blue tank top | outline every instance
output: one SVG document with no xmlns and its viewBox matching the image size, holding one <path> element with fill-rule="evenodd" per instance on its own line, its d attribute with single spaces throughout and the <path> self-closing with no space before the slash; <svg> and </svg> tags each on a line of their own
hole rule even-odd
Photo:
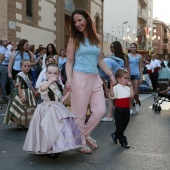
<svg viewBox="0 0 170 170">
<path fill-rule="evenodd" d="M 129 63 L 130 71 L 130 75 L 140 75 L 140 69 L 139 71 L 140 65 L 140 55 L 138 54 L 137 53 L 136 57 L 132 57 L 129 53 L 128 55 Z"/>
<path fill-rule="evenodd" d="M 103 59 L 106 64 L 108 67 L 108 68 L 112 70 L 112 71 L 114 75 L 118 69 L 122 67 L 118 64 L 120 63 L 118 63 L 113 59 L 109 57 L 110 58 L 105 58 Z M 104 78 L 106 81 L 110 82 L 109 76 L 99 67 L 99 69 L 98 67 L 100 77 Z"/>
<path fill-rule="evenodd" d="M 100 48 L 94 45 L 91 45 L 88 38 L 85 38 L 85 42 L 84 45 L 81 43 L 80 42 L 80 47 L 76 50 L 75 55 L 75 59 L 73 69 L 75 71 L 77 71 L 89 74 L 94 74 L 98 73 L 98 69 L 97 66 L 100 53 Z"/>
<path fill-rule="evenodd" d="M 23 53 L 23 58 L 21 56 L 19 52 L 20 51 L 16 51 L 14 57 L 14 61 L 13 68 L 14 70 L 21 71 L 22 70 L 20 66 L 20 63 L 22 59 L 25 59 L 29 60 L 30 62 L 30 57 L 28 53 L 26 52 Z"/>
</svg>

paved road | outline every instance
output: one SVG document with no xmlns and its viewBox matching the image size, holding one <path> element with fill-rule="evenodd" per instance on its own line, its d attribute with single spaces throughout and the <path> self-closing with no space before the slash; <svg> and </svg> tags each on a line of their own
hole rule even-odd
<svg viewBox="0 0 170 170">
<path fill-rule="evenodd" d="M 1 123 L 0 124 L 0 170 L 48 170 L 67 170 L 65 169 L 74 170 L 142 170 L 170 170 L 170 104 L 165 102 L 162 106 L 163 111 L 159 114 L 152 111 L 151 106 L 153 101 L 153 97 L 148 95 L 140 95 L 142 102 L 142 106 L 139 115 L 131 116 L 131 120 L 129 124 L 125 134 L 127 135 L 128 141 L 131 146 L 130 150 L 122 148 L 119 144 L 115 145 L 110 138 L 110 134 L 114 131 L 115 127 L 114 122 L 104 122 L 100 123 L 93 136 L 98 141 L 99 149 L 95 151 L 90 155 L 85 155 L 78 152 L 74 150 L 59 154 L 59 157 L 54 158 L 50 158 L 46 156 L 39 156 L 28 154 L 22 150 L 23 143 L 26 135 L 26 131 L 21 131 L 17 130 L 15 125 L 10 126 L 4 125 Z M 5 109 L 0 110 L 0 122 L 3 120 L 3 116 Z"/>
</svg>

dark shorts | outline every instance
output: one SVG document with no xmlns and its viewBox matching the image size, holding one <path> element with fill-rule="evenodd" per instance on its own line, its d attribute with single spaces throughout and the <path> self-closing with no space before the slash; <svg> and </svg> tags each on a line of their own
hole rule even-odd
<svg viewBox="0 0 170 170">
<path fill-rule="evenodd" d="M 140 80 L 140 75 L 130 75 L 130 79 L 133 80 Z"/>
<path fill-rule="evenodd" d="M 22 72 L 17 70 L 12 69 L 12 79 L 15 80 L 16 79 L 16 75 L 20 72 Z"/>
</svg>

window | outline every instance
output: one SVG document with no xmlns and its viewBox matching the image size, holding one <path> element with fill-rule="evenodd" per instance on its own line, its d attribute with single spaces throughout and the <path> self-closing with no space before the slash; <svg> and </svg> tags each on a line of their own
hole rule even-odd
<svg viewBox="0 0 170 170">
<path fill-rule="evenodd" d="M 26 15 L 32 17 L 32 0 L 26 0 Z"/>
<path fill-rule="evenodd" d="M 149 8 L 149 12 L 148 15 L 150 19 L 151 17 L 151 10 Z"/>
<path fill-rule="evenodd" d="M 96 20 L 96 32 L 99 33 L 100 33 L 100 28 L 99 17 L 97 15 Z"/>
</svg>

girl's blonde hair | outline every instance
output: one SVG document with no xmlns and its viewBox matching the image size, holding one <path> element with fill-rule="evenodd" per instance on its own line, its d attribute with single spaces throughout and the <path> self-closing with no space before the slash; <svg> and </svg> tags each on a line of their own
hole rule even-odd
<svg viewBox="0 0 170 170">
<path fill-rule="evenodd" d="M 126 69 L 122 68 L 121 68 L 117 70 L 115 74 L 115 78 L 118 79 L 116 78 L 120 78 L 124 75 L 129 73 L 128 72 Z"/>
<path fill-rule="evenodd" d="M 20 62 L 20 66 L 22 67 L 23 63 L 26 62 L 30 62 L 30 61 L 26 59 L 22 59 Z"/>
</svg>

